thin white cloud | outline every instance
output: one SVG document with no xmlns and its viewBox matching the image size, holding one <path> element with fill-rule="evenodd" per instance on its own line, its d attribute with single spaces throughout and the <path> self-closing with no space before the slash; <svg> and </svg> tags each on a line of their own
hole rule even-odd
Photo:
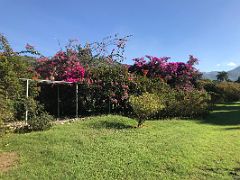
<svg viewBox="0 0 240 180">
<path fill-rule="evenodd" d="M 215 65 L 218 67 L 219 67 L 222 65 L 220 64 Z"/>
<path fill-rule="evenodd" d="M 226 65 L 232 67 L 238 66 L 237 65 L 237 64 L 233 62 L 230 62 Z"/>
</svg>

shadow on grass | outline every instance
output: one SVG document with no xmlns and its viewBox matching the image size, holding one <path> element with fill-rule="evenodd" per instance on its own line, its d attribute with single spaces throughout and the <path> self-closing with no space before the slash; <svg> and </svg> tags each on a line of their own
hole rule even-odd
<svg viewBox="0 0 240 180">
<path fill-rule="evenodd" d="M 231 127 L 229 128 L 225 128 L 225 130 L 240 130 L 240 127 Z"/>
<path fill-rule="evenodd" d="M 240 109 L 240 105 L 238 106 L 218 106 L 213 109 L 215 111 L 239 111 Z"/>
<path fill-rule="evenodd" d="M 99 121 L 101 122 L 97 122 L 93 124 L 91 124 L 91 127 L 97 129 L 105 128 L 106 129 L 128 129 L 133 128 L 133 126 L 124 124 L 124 123 L 119 122 L 103 121 Z"/>
<path fill-rule="evenodd" d="M 240 179 L 240 168 L 236 167 L 238 168 L 229 169 L 231 168 L 205 168 L 201 170 L 217 174 L 222 174 L 226 173 L 233 177 L 233 179 Z"/>
<path fill-rule="evenodd" d="M 19 127 L 17 127 L 14 131 L 14 133 L 23 134 L 27 133 L 31 133 L 33 131 L 30 129 L 29 128 L 26 124 L 25 126 Z"/>
<path fill-rule="evenodd" d="M 217 125 L 240 125 L 240 103 L 228 103 L 230 104 L 226 104 L 219 106 L 215 107 L 213 112 L 212 112 L 206 117 L 199 120 L 200 122 L 205 123 Z M 237 129 L 239 128 L 235 128 L 233 129 Z M 231 130 L 230 127 L 229 130 Z"/>
</svg>

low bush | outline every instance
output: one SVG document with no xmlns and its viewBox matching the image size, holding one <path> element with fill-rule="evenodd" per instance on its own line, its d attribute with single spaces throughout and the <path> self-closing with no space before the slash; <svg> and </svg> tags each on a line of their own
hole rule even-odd
<svg viewBox="0 0 240 180">
<path fill-rule="evenodd" d="M 13 113 L 12 109 L 10 105 L 11 104 L 9 99 L 6 99 L 6 96 L 5 98 L 3 88 L 0 83 L 0 137 L 2 133 L 3 135 L 4 133 L 4 128 L 2 127 L 4 122 L 9 121 L 13 119 Z"/>
<path fill-rule="evenodd" d="M 155 94 L 161 102 L 164 107 L 162 110 L 157 112 L 156 118 L 179 117 L 192 117 L 203 116 L 209 112 L 211 103 L 210 102 L 210 95 L 206 91 L 197 89 L 203 89 L 201 88 L 189 90 L 184 90 L 171 88 L 169 85 L 164 82 L 159 78 L 152 78 L 152 79 L 144 77 L 137 77 L 135 87 L 132 87 L 131 94 L 139 94 L 146 93 Z"/>
<path fill-rule="evenodd" d="M 52 123 L 50 123 L 54 120 L 53 116 L 50 115 L 45 111 L 43 106 L 37 101 L 31 97 L 27 98 L 29 99 L 25 99 L 24 103 L 23 101 L 24 109 L 28 109 L 28 125 L 20 128 L 20 129 L 17 130 L 17 132 L 23 132 L 23 133 L 31 131 L 41 131 L 49 129 L 52 125 Z"/>
<path fill-rule="evenodd" d="M 6 99 L 0 102 L 0 125 L 2 121 L 3 122 L 8 122 L 14 119 L 13 108 L 11 104 L 12 104 L 10 100 Z"/>
<path fill-rule="evenodd" d="M 171 90 L 165 97 L 165 107 L 163 110 L 159 115 L 159 117 L 195 117 L 204 116 L 209 113 L 210 107 L 210 103 L 209 105 L 210 100 L 210 96 L 207 92 L 203 91 L 195 90 L 189 91 Z"/>
<path fill-rule="evenodd" d="M 160 98 L 155 94 L 151 94 L 146 92 L 141 95 L 137 96 L 132 96 L 131 95 L 129 101 L 134 113 L 136 116 L 138 123 L 138 127 L 142 126 L 142 125 L 146 119 L 148 119 L 153 116 L 164 107 L 160 100 Z"/>
<path fill-rule="evenodd" d="M 50 123 L 54 120 L 53 116 L 52 116 L 45 112 L 41 112 L 39 115 L 32 118 L 28 120 L 29 129 L 33 131 L 41 131 L 49 129 L 52 125 L 52 123 Z"/>
<path fill-rule="evenodd" d="M 240 99 L 240 85 L 239 83 L 227 82 L 220 82 L 222 83 L 217 83 L 216 86 L 218 90 L 219 88 L 219 91 L 221 94 L 224 100 L 224 102 L 228 102 L 239 101 Z"/>
<path fill-rule="evenodd" d="M 211 104 L 214 104 L 224 102 L 224 99 L 221 92 L 219 88 L 217 88 L 216 83 L 210 80 L 201 80 L 203 81 L 199 81 L 200 86 L 204 88 L 208 93 L 211 97 Z"/>
<path fill-rule="evenodd" d="M 211 102 L 214 103 L 221 103 L 228 102 L 239 101 L 240 99 L 240 84 L 238 83 L 230 82 L 226 82 L 208 81 L 206 80 L 201 82 L 204 88 L 211 96 Z"/>
</svg>

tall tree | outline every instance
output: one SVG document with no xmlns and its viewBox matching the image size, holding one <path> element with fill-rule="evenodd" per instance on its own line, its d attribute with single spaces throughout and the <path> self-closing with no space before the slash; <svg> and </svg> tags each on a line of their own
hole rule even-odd
<svg viewBox="0 0 240 180">
<path fill-rule="evenodd" d="M 0 33 L 0 55 L 10 56 L 14 54 L 15 54 L 12 49 L 7 39 L 4 35 Z"/>
<path fill-rule="evenodd" d="M 0 34 L 0 121 L 7 121 L 13 119 L 19 109 L 16 106 L 20 105 L 22 102 L 21 98 L 26 96 L 25 95 L 25 86 L 19 78 L 23 77 L 25 78 L 29 78 L 33 77 L 33 73 L 31 69 L 32 69 L 28 62 L 17 53 L 13 51 L 7 40 L 7 38 Z M 34 85 L 35 84 L 31 83 L 31 92 L 33 92 L 32 90 Z"/>
<path fill-rule="evenodd" d="M 227 81 L 228 79 L 228 73 L 224 71 L 220 71 L 222 72 L 218 72 L 217 76 L 216 76 L 218 81 Z"/>
</svg>

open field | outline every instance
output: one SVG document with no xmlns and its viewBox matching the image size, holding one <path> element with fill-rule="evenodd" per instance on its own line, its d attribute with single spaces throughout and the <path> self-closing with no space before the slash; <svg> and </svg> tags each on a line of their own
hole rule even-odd
<svg viewBox="0 0 240 180">
<path fill-rule="evenodd" d="M 47 131 L 43 132 L 35 132 L 24 134 L 10 134 L 1 139 L 0 150 L 0 154 L 4 152 L 9 152 L 16 153 L 20 158 L 10 170 L 0 173 L 0 179 L 229 179 L 240 178 L 240 103 L 234 103 L 232 104 L 218 105 L 215 110 L 206 118 L 197 120 L 181 120 L 177 119 L 173 120 L 147 121 L 143 128 L 134 128 L 136 122 L 132 119 L 124 117 L 111 115 L 88 118 L 86 120 L 62 125 L 58 125 Z"/>
</svg>

